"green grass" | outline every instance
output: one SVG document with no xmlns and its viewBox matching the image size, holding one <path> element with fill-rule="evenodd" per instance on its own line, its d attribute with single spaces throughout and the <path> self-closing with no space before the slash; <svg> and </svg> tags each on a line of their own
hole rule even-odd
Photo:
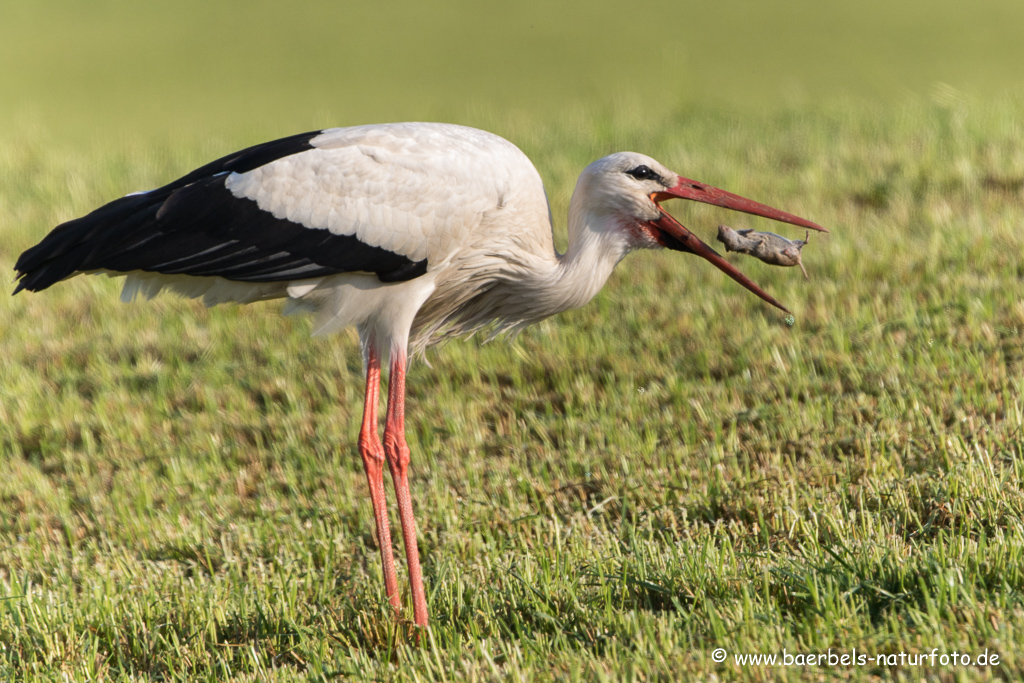
<svg viewBox="0 0 1024 683">
<path fill-rule="evenodd" d="M 989 680 L 1024 676 L 1024 340 L 1024 103 L 1007 100 L 958 100 L 949 93 L 940 103 L 780 109 L 770 114 L 684 105 L 653 120 L 626 108 L 557 118 L 479 114 L 476 122 L 509 137 L 537 161 L 561 227 L 575 176 L 585 163 L 615 148 L 649 152 L 680 172 L 818 220 L 833 233 L 812 237 L 804 256 L 811 278 L 744 259 L 736 263 L 795 312 L 794 326 L 699 259 L 670 253 L 631 255 L 591 305 L 531 328 L 511 343 L 452 342 L 411 370 L 408 433 L 432 628 L 418 644 L 384 601 L 366 486 L 355 446 L 363 384 L 354 336 L 310 340 L 307 321 L 279 317 L 277 304 L 209 309 L 170 297 L 128 306 L 117 303 L 117 282 L 81 276 L 44 293 L 0 300 L 0 680 L 69 680 L 594 679 L 602 680 L 769 679 Z M 0 272 L 53 225 L 131 190 L 154 186 L 260 136 L 242 131 L 232 139 L 131 138 L 105 146 L 47 145 L 25 137 L 0 144 Z M 849 651 L 864 653 L 995 652 L 999 666 L 743 667 L 731 654 Z M 718 222 L 778 230 L 765 221 L 679 203 L 671 208 L 709 241 Z M 731 653 L 723 665 L 710 659 L 716 646 Z"/>
</svg>

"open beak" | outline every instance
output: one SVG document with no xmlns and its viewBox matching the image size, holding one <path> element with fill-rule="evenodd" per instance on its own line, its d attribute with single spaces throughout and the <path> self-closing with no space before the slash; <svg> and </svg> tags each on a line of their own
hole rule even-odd
<svg viewBox="0 0 1024 683">
<path fill-rule="evenodd" d="M 651 194 L 651 199 L 656 203 L 673 198 L 680 198 L 698 201 L 823 232 L 828 230 L 812 222 L 794 215 L 696 181 L 680 177 L 674 187 Z M 726 274 L 765 301 L 788 313 L 788 309 L 764 291 L 715 251 L 659 206 L 660 217 L 648 222 L 665 236 L 664 245 L 668 248 L 695 254 L 709 261 Z"/>
</svg>

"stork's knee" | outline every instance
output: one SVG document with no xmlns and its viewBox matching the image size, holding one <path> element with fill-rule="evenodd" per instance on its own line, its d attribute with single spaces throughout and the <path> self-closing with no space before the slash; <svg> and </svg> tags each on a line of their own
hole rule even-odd
<svg viewBox="0 0 1024 683">
<path fill-rule="evenodd" d="M 410 451 L 403 434 L 395 434 L 386 431 L 384 435 L 384 449 L 389 465 L 393 472 L 397 472 L 403 474 L 407 472 L 410 460 Z"/>
<path fill-rule="evenodd" d="M 375 438 L 369 438 L 361 435 L 358 441 L 358 448 L 368 475 L 380 475 L 385 461 L 385 453 L 380 441 Z"/>
</svg>

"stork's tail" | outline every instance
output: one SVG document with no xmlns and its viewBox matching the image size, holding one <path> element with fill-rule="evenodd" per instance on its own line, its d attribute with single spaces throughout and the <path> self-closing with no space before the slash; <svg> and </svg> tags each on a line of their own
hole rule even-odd
<svg viewBox="0 0 1024 683">
<path fill-rule="evenodd" d="M 22 290 L 40 291 L 72 275 L 102 267 L 96 262 L 99 255 L 108 252 L 112 242 L 122 242 L 135 231 L 132 229 L 151 222 L 165 197 L 148 193 L 141 193 L 121 198 L 105 205 L 85 216 L 59 225 L 39 243 L 22 253 L 15 265 L 17 284 L 14 295 Z"/>
</svg>

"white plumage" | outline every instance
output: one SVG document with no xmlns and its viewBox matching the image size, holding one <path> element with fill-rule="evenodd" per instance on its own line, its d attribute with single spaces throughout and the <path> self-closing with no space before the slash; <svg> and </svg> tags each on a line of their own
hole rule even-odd
<svg viewBox="0 0 1024 683">
<path fill-rule="evenodd" d="M 225 185 L 234 197 L 253 200 L 261 210 L 304 227 L 358 238 L 360 242 L 399 254 L 413 261 L 428 260 L 427 273 L 413 282 L 385 283 L 358 272 L 256 285 L 217 278 L 134 272 L 127 276 L 121 299 L 129 301 L 140 295 L 152 299 L 164 286 L 192 299 L 202 297 L 207 305 L 289 297 L 286 312 L 315 312 L 314 334 L 329 334 L 351 326 L 379 327 L 374 316 L 409 318 L 409 311 L 394 311 L 395 306 L 419 308 L 439 283 L 446 294 L 416 321 L 418 351 L 441 338 L 438 333 L 457 306 L 506 278 L 514 282 L 521 268 L 556 262 L 547 200 L 541 178 L 527 157 L 510 142 L 485 131 L 448 124 L 400 123 L 326 130 L 309 141 L 313 149 L 279 159 L 244 173 L 225 173 Z M 476 316 L 445 333 L 462 334 L 491 323 L 508 326 L 549 315 L 503 307 L 514 317 L 505 320 L 498 309 L 493 320 Z M 509 254 L 529 263 L 510 263 Z"/>
<path fill-rule="evenodd" d="M 247 173 L 229 175 L 225 183 L 233 195 L 254 200 L 262 210 L 314 229 L 325 229 L 336 235 L 355 235 L 363 242 L 401 254 L 415 261 L 426 258 L 440 266 L 479 225 L 483 215 L 507 201 L 524 200 L 524 206 L 545 206 L 542 181 L 528 159 L 514 145 L 491 133 L 453 125 L 405 123 L 328 130 L 309 141 L 314 149 L 266 164 Z"/>
<path fill-rule="evenodd" d="M 618 262 L 633 249 L 666 247 L 702 256 L 770 303 L 777 303 L 658 206 L 672 196 L 701 201 L 820 230 L 814 223 L 677 175 L 649 157 L 625 151 L 591 163 L 581 174 L 570 204 L 567 252 L 558 255 L 553 246 L 550 212 L 540 176 L 525 155 L 510 142 L 487 132 L 448 124 L 399 123 L 317 131 L 259 145 L 213 162 L 159 189 L 129 195 L 57 228 L 18 260 L 19 288 L 37 291 L 82 271 L 127 275 L 121 298 L 153 297 L 164 287 L 211 304 L 286 298 L 285 312 L 313 312 L 315 334 L 327 334 L 353 325 L 358 328 L 367 365 L 367 392 L 359 446 L 370 486 L 389 600 L 400 609 L 382 481 L 382 466 L 386 460 L 393 476 L 405 542 L 417 625 L 426 625 L 427 615 L 407 478 L 409 455 L 404 436 L 404 383 L 408 354 L 443 339 L 488 327 L 497 332 L 516 328 L 586 303 L 599 291 Z M 390 358 L 389 396 L 383 444 L 377 434 L 377 396 L 383 359 Z"/>
</svg>

